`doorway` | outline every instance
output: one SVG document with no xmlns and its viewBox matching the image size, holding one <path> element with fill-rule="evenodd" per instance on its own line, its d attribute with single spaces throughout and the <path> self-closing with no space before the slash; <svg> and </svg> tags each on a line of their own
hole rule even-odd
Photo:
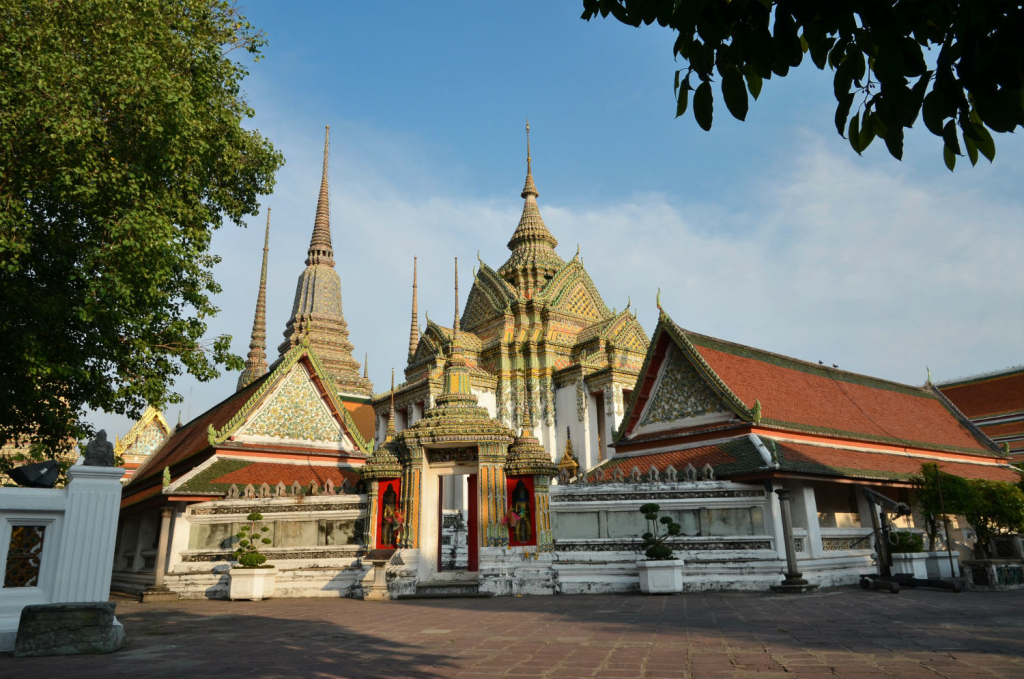
<svg viewBox="0 0 1024 679">
<path fill-rule="evenodd" d="M 477 474 L 450 473 L 438 476 L 438 502 L 437 506 L 438 518 L 437 573 L 456 571 L 477 572 L 478 568 L 477 502 L 476 494 Z"/>
</svg>

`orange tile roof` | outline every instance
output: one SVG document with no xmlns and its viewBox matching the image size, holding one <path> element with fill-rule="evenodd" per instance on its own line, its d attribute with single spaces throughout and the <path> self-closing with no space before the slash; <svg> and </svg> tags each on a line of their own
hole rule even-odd
<svg viewBox="0 0 1024 679">
<path fill-rule="evenodd" d="M 678 478 L 682 481 L 685 468 L 689 464 L 699 471 L 708 463 L 712 466 L 716 475 L 726 476 L 730 474 L 754 471 L 764 466 L 763 458 L 746 435 L 723 442 L 680 450 L 640 455 L 617 455 L 589 471 L 588 478 L 602 482 L 611 482 L 616 469 L 620 469 L 628 479 L 634 466 L 645 476 L 653 465 L 662 474 L 670 465 L 678 472 Z"/>
<path fill-rule="evenodd" d="M 1024 411 L 1024 369 L 1012 372 L 955 383 L 946 383 L 939 388 L 957 407 L 966 416 L 973 419 L 1008 413 Z"/>
<path fill-rule="evenodd" d="M 1012 422 L 989 425 L 979 425 L 979 428 L 988 436 L 993 438 L 1017 435 L 1024 435 L 1024 419 Z"/>
<path fill-rule="evenodd" d="M 375 433 L 374 429 L 375 421 L 375 415 L 373 407 L 370 403 L 360 402 L 346 401 L 342 399 L 344 406 L 348 410 L 357 429 L 363 440 L 372 444 L 375 438 Z"/>
<path fill-rule="evenodd" d="M 998 454 L 980 437 L 976 437 L 931 389 L 909 386 L 822 366 L 683 330 L 668 319 L 669 323 L 688 340 L 726 386 L 750 410 L 758 400 L 762 407 L 761 425 L 828 436 L 891 443 L 912 447 L 959 451 L 990 456 Z"/>
<path fill-rule="evenodd" d="M 853 450 L 841 447 L 812 445 L 788 441 L 780 441 L 762 437 L 765 444 L 770 449 L 774 447 L 782 470 L 847 478 L 907 480 L 912 476 L 920 475 L 922 463 L 937 463 L 943 471 L 965 478 L 995 480 L 1016 483 L 1021 479 L 1021 474 L 1005 464 L 994 463 L 974 464 L 942 461 L 905 455 Z"/>
<path fill-rule="evenodd" d="M 210 484 L 235 484 L 241 486 L 248 484 L 259 485 L 265 482 L 272 486 L 282 481 L 288 486 L 297 481 L 302 485 L 307 485 L 314 480 L 322 488 L 328 479 L 338 486 L 346 479 L 353 486 L 360 481 L 359 473 L 354 470 L 322 465 L 253 462 L 245 467 L 231 471 L 210 480 Z"/>
</svg>

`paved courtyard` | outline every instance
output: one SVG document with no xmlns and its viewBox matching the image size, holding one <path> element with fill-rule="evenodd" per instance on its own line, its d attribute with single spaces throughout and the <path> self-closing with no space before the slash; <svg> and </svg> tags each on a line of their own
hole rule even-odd
<svg viewBox="0 0 1024 679">
<path fill-rule="evenodd" d="M 668 597 L 625 595 L 423 600 L 376 603 L 342 599 L 283 599 L 264 602 L 192 601 L 144 605 L 125 599 L 118 600 L 118 615 L 129 635 L 128 647 L 113 655 L 18 659 L 0 655 L 0 678 L 118 677 L 393 677 L 784 677 L 788 679 L 900 677 L 908 679 L 946 677 L 957 679 L 1024 676 L 1024 592 L 954 594 L 941 591 L 905 590 L 898 595 L 849 588 L 796 597 L 765 594 L 696 594 Z"/>
</svg>

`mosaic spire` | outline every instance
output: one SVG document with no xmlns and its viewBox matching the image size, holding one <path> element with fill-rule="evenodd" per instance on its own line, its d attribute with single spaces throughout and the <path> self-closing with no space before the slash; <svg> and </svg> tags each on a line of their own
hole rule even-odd
<svg viewBox="0 0 1024 679">
<path fill-rule="evenodd" d="M 408 358 L 411 362 L 419 343 L 418 308 L 417 279 L 417 258 L 414 256 L 414 271 L 412 287 L 412 301 L 411 322 Z"/>
<path fill-rule="evenodd" d="M 260 282 L 248 356 L 245 362 L 245 366 L 238 380 L 236 390 L 240 390 L 268 372 L 268 366 L 266 352 L 266 291 L 267 269 L 269 247 L 270 209 L 268 207 Z"/>
<path fill-rule="evenodd" d="M 527 120 L 527 176 L 521 196 L 524 200 L 523 211 L 518 225 L 507 245 L 512 252 L 510 258 L 499 268 L 498 273 L 517 288 L 523 296 L 532 297 L 532 292 L 542 287 L 546 282 L 564 263 L 555 251 L 558 241 L 547 228 L 540 214 L 536 199 L 539 195 L 533 178 L 529 136 L 530 127 Z"/>
<path fill-rule="evenodd" d="M 443 386 L 442 394 L 438 399 L 438 404 L 459 405 L 470 405 L 474 406 L 478 403 L 476 396 L 472 394 L 469 367 L 465 360 L 463 349 L 459 337 L 458 270 L 456 257 L 455 262 L 455 310 L 452 343 L 449 354 L 444 367 Z"/>
<path fill-rule="evenodd" d="M 331 240 L 329 198 L 329 127 L 325 132 L 325 141 L 322 176 L 313 230 L 305 268 L 298 281 L 292 311 L 284 333 L 285 340 L 278 348 L 282 356 L 300 343 L 304 336 L 308 337 L 309 343 L 338 388 L 338 394 L 367 398 L 372 397 L 373 387 L 366 373 L 360 376 L 360 363 L 353 358 L 353 346 L 349 339 L 349 331 L 343 315 L 340 277 L 334 268 L 335 261 Z"/>
<path fill-rule="evenodd" d="M 396 416 L 394 401 L 394 368 L 392 368 L 391 375 L 390 404 L 390 408 L 385 443 L 389 442 L 393 439 L 396 432 L 395 418 Z"/>
<path fill-rule="evenodd" d="M 363 375 L 364 379 L 368 379 L 368 352 L 364 352 Z"/>
<path fill-rule="evenodd" d="M 322 176 L 312 236 L 306 262 L 307 266 L 314 264 L 326 264 L 333 267 L 334 263 L 330 226 L 329 179 L 329 125 L 325 130 L 325 142 L 323 160 Z"/>
</svg>

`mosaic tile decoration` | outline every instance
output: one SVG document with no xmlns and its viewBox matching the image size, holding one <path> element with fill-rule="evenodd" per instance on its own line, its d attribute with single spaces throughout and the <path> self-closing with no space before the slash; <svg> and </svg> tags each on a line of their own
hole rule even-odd
<svg viewBox="0 0 1024 679">
<path fill-rule="evenodd" d="M 12 530 L 5 570 L 4 588 L 34 587 L 38 585 L 41 563 L 41 556 L 45 532 L 45 526 L 22 526 L 14 525 Z"/>
<path fill-rule="evenodd" d="M 669 355 L 665 360 L 664 372 L 640 426 L 658 423 L 665 423 L 718 411 L 723 408 L 719 398 L 698 374 L 677 348 L 673 346 Z"/>
<path fill-rule="evenodd" d="M 141 432 L 134 442 L 125 452 L 130 455 L 148 456 L 158 447 L 163 443 L 167 436 L 166 432 L 162 428 L 159 423 L 154 420 Z"/>
<path fill-rule="evenodd" d="M 325 406 L 319 392 L 314 388 L 304 367 L 298 363 L 270 397 L 269 401 L 240 433 L 244 435 L 331 442 L 341 442 L 340 425 L 332 416 Z"/>
</svg>

